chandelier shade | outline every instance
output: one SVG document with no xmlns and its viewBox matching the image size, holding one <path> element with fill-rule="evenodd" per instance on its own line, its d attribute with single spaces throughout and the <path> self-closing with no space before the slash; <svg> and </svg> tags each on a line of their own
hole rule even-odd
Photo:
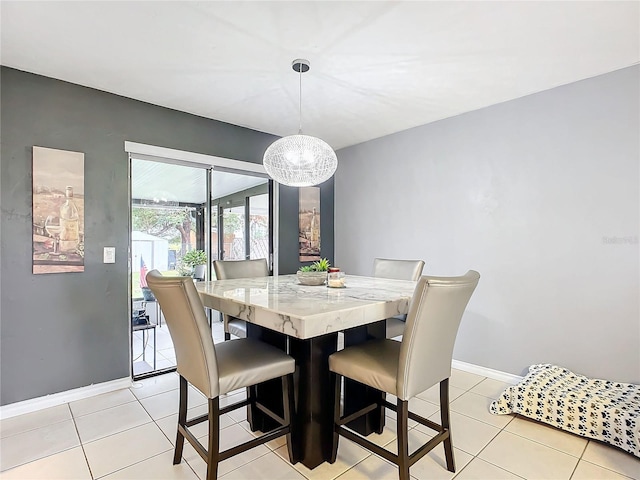
<svg viewBox="0 0 640 480">
<path fill-rule="evenodd" d="M 267 148 L 264 155 L 263 163 L 268 175 L 278 182 L 289 186 L 302 187 L 316 185 L 328 180 L 335 172 L 337 168 L 337 156 L 331 147 L 321 139 L 311 136 L 298 134 L 284 137 L 276 141 Z"/>
<path fill-rule="evenodd" d="M 269 176 L 279 183 L 290 186 L 303 187 L 317 185 L 329 179 L 335 172 L 337 168 L 337 156 L 331 147 L 324 141 L 315 137 L 302 134 L 302 74 L 308 71 L 310 67 L 308 60 L 298 59 L 292 62 L 292 69 L 300 74 L 300 128 L 298 134 L 284 137 L 271 144 L 264 153 L 263 164 Z"/>
</svg>

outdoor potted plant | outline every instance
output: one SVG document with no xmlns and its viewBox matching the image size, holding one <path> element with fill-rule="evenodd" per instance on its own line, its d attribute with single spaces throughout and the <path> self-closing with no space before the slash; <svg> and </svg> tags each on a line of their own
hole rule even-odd
<svg viewBox="0 0 640 480">
<path fill-rule="evenodd" d="M 189 251 L 182 257 L 181 262 L 181 266 L 184 267 L 189 268 L 192 276 L 196 279 L 205 279 L 207 259 L 206 253 L 202 250 L 196 250 L 198 249 Z"/>
<path fill-rule="evenodd" d="M 322 259 L 310 265 L 301 267 L 297 272 L 297 277 L 299 282 L 304 285 L 311 285 L 315 286 L 324 284 L 327 279 L 327 275 L 330 265 L 329 261 L 325 258 Z"/>
</svg>

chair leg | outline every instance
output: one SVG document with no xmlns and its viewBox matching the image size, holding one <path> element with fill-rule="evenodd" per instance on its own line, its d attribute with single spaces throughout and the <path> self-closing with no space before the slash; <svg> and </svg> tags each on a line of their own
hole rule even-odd
<svg viewBox="0 0 640 480">
<path fill-rule="evenodd" d="M 341 388 L 341 384 L 342 376 L 334 373 L 330 373 L 334 378 L 334 420 L 332 440 L 332 449 L 331 456 L 328 463 L 335 463 L 337 456 L 338 447 L 339 441 L 338 424 L 340 420 L 341 409 L 340 408 Z"/>
<path fill-rule="evenodd" d="M 208 449 L 207 474 L 207 480 L 215 480 L 217 477 L 219 458 L 219 397 L 208 400 L 208 411 L 209 433 Z"/>
<path fill-rule="evenodd" d="M 397 399 L 397 434 L 399 480 L 409 480 L 409 459 L 408 436 L 408 401 Z"/>
<path fill-rule="evenodd" d="M 227 341 L 231 339 L 231 336 L 229 332 L 225 332 L 224 335 L 224 340 Z"/>
<path fill-rule="evenodd" d="M 449 430 L 449 437 L 444 442 L 444 446 L 447 469 L 451 472 L 455 472 L 455 462 L 453 450 L 450 423 L 449 398 L 449 380 L 448 378 L 440 382 L 440 402 L 441 424 L 442 428 Z"/>
<path fill-rule="evenodd" d="M 292 437 L 292 433 L 294 429 L 293 420 L 295 417 L 294 412 L 295 410 L 294 405 L 295 403 L 293 385 L 293 373 L 282 377 L 283 391 L 283 399 L 284 421 L 288 424 L 290 429 L 288 434 L 286 436 L 287 446 L 290 463 L 295 464 L 298 462 L 298 456 L 294 448 L 294 442 Z"/>
<path fill-rule="evenodd" d="M 255 432 L 259 430 L 258 425 L 254 425 L 254 421 L 252 415 L 252 410 L 255 406 L 255 404 L 257 397 L 257 385 L 246 387 L 246 393 L 249 403 L 246 408 L 247 417 L 247 421 L 249 425 L 252 432 Z"/>
<path fill-rule="evenodd" d="M 187 381 L 184 377 L 180 376 L 179 408 L 178 419 L 178 424 L 185 428 L 187 412 L 188 398 L 188 385 Z M 175 447 L 173 463 L 175 465 L 181 462 L 185 437 L 178 428 Z"/>
<path fill-rule="evenodd" d="M 380 395 L 379 400 L 379 427 L 376 431 L 376 433 L 381 435 L 383 433 L 384 429 L 386 413 L 386 408 L 381 401 L 386 400 L 386 393 L 384 392 L 380 392 L 379 395 Z"/>
</svg>

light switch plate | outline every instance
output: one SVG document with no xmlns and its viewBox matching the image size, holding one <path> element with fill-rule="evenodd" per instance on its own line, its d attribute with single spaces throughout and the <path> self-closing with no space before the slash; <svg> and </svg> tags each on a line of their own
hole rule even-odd
<svg viewBox="0 0 640 480">
<path fill-rule="evenodd" d="M 103 263 L 107 264 L 108 263 L 115 263 L 115 247 L 104 247 L 103 256 Z"/>
</svg>

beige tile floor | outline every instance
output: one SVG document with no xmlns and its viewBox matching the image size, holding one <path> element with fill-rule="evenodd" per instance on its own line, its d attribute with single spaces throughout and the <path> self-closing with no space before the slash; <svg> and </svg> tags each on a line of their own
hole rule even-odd
<svg viewBox="0 0 640 480">
<path fill-rule="evenodd" d="M 180 465 L 172 466 L 172 453 L 178 410 L 178 375 L 173 373 L 136 382 L 132 388 L 117 391 L 5 420 L 0 423 L 0 478 L 5 479 L 205 479 L 206 465 L 189 445 L 185 446 L 184 460 Z M 617 449 L 515 416 L 494 416 L 488 412 L 488 404 L 507 384 L 454 369 L 451 379 L 452 430 L 457 468 L 456 475 L 444 469 L 443 448 L 439 446 L 410 469 L 414 479 L 576 479 L 640 479 L 640 460 Z M 220 463 L 219 476 L 225 479 L 397 479 L 397 471 L 393 465 L 345 439 L 341 439 L 338 458 L 335 464 L 324 464 L 311 471 L 300 464 L 292 466 L 285 460 L 288 452 L 282 438 Z M 251 435 L 242 410 L 224 416 L 221 425 L 221 448 L 249 439 Z M 424 416 L 438 418 L 437 392 L 434 388 L 411 400 L 411 408 Z M 382 435 L 372 435 L 374 442 L 395 450 L 395 431 L 393 417 L 389 415 L 387 427 Z M 413 448 L 433 435 L 431 431 L 413 422 L 410 426 L 410 444 Z M 204 413 L 206 399 L 194 390 L 190 392 L 189 416 Z M 243 391 L 222 398 L 222 404 L 243 398 Z M 197 437 L 206 438 L 206 424 L 201 424 L 195 430 Z"/>
</svg>

